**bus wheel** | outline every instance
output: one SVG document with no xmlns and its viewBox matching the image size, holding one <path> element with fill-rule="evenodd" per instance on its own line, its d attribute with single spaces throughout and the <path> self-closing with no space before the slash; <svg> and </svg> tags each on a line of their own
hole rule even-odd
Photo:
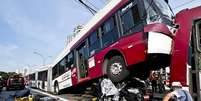
<svg viewBox="0 0 201 101">
<path fill-rule="evenodd" d="M 57 81 L 54 86 L 54 92 L 57 96 L 59 93 L 59 87 Z"/>
<path fill-rule="evenodd" d="M 110 59 L 109 60 L 107 66 L 106 72 L 108 77 L 110 78 L 112 82 L 119 82 L 126 78 L 129 74 L 129 72 L 126 68 L 126 66 L 124 60 L 121 56 L 114 56 Z"/>
</svg>

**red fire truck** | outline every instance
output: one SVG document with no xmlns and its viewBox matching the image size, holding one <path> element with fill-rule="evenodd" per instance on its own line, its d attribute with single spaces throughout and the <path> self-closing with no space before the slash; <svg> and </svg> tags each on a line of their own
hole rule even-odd
<svg viewBox="0 0 201 101">
<path fill-rule="evenodd" d="M 200 101 L 201 99 L 201 82 L 201 33 L 201 6 L 195 8 L 182 10 L 182 11 L 176 14 L 175 23 L 178 28 L 175 33 L 173 49 L 172 50 L 171 62 L 170 69 L 170 81 L 172 82 L 177 81 L 181 82 L 181 83 L 184 87 L 185 88 L 190 91 L 195 101 Z"/>
</svg>

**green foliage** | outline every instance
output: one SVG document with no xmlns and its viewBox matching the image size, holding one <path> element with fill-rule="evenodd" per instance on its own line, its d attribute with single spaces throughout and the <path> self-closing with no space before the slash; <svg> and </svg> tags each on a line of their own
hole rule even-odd
<svg viewBox="0 0 201 101">
<path fill-rule="evenodd" d="M 0 76 L 3 78 L 8 78 L 8 74 L 6 72 L 0 71 Z"/>
<path fill-rule="evenodd" d="M 18 74 L 14 72 L 6 72 L 0 71 L 0 75 L 1 77 L 6 79 L 11 76 L 16 75 Z"/>
</svg>

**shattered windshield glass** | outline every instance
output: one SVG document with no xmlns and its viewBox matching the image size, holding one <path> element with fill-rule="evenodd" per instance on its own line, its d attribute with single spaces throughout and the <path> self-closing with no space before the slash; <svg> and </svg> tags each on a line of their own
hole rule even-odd
<svg viewBox="0 0 201 101">
<path fill-rule="evenodd" d="M 169 18 L 170 20 L 173 16 L 173 15 L 170 8 L 167 3 L 163 0 L 154 0 L 154 1 L 156 5 L 163 15 Z"/>
<path fill-rule="evenodd" d="M 170 23 L 172 23 L 173 14 L 172 14 L 171 10 L 168 5 L 164 0 L 143 0 L 144 2 L 145 9 L 147 14 L 146 19 L 147 17 L 147 22 L 150 23 L 158 22 L 165 23 L 171 25 Z"/>
</svg>

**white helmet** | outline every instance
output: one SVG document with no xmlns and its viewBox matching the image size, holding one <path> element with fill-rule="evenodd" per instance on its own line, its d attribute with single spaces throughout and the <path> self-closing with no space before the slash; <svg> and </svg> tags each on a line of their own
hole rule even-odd
<svg viewBox="0 0 201 101">
<path fill-rule="evenodd" d="M 177 82 L 172 82 L 172 87 L 182 87 L 182 84 L 180 82 L 176 81 Z"/>
</svg>

